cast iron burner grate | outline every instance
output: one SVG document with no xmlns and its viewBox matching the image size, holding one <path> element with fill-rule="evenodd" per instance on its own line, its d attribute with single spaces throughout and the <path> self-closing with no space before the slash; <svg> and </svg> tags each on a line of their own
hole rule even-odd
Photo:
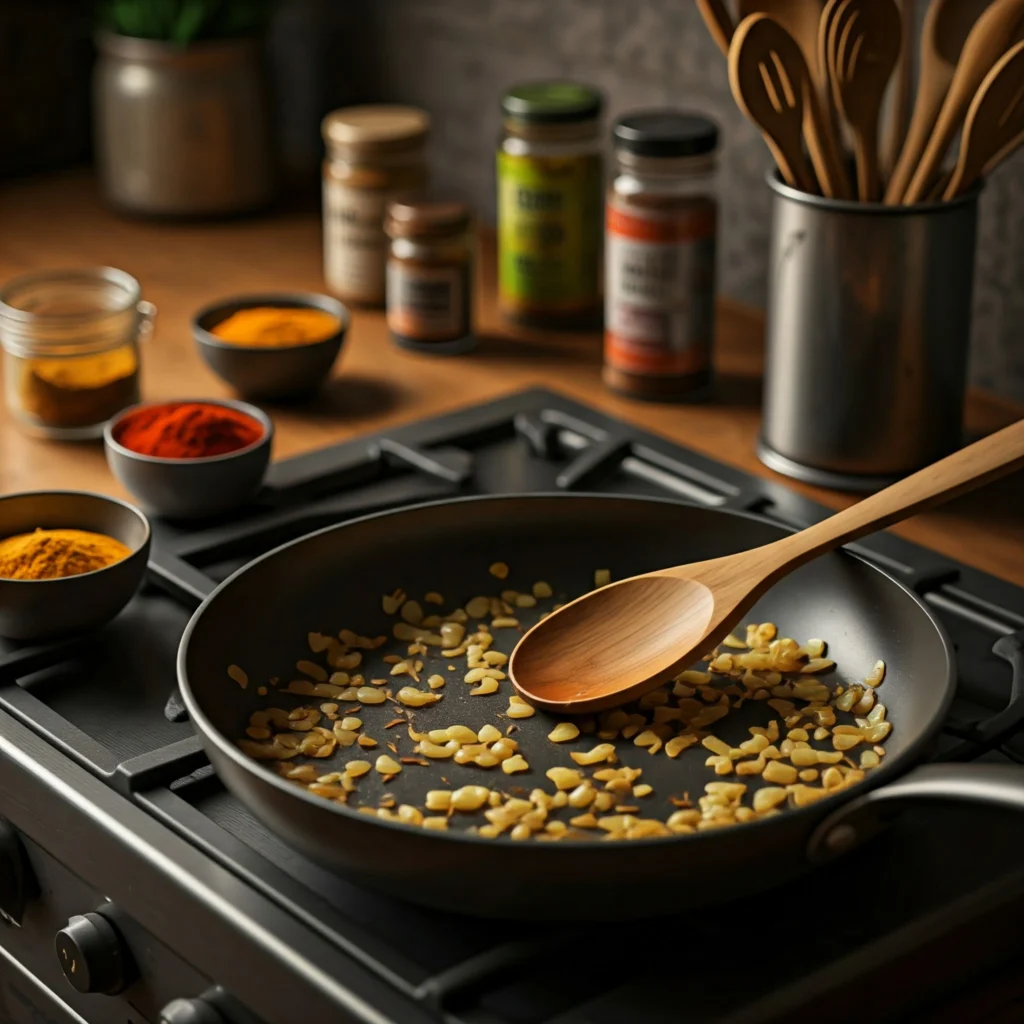
<svg viewBox="0 0 1024 1024">
<path fill-rule="evenodd" d="M 535 390 L 274 464 L 260 498 L 242 517 L 185 528 L 156 522 L 148 585 L 117 621 L 94 637 L 35 648 L 0 643 L 0 709 L 103 782 L 113 812 L 133 803 L 201 858 L 242 882 L 239 912 L 285 915 L 289 944 L 311 964 L 328 966 L 334 982 L 382 1007 L 396 1020 L 442 1019 L 452 1024 L 610 1024 L 624 1020 L 761 1022 L 782 1018 L 823 1019 L 851 993 L 886 989 L 886 1013 L 928 1001 L 1019 947 L 1024 913 L 1024 872 L 1018 863 L 1024 824 L 999 812 L 965 808 L 906 815 L 854 861 L 821 869 L 792 892 L 776 892 L 710 913 L 646 923 L 640 963 L 623 938 L 630 930 L 564 925 L 553 907 L 548 927 L 486 923 L 424 911 L 349 884 L 305 860 L 257 823 L 216 779 L 187 720 L 174 685 L 174 651 L 190 612 L 215 584 L 255 556 L 311 530 L 371 512 L 461 494 L 574 490 L 663 497 L 756 514 L 796 527 L 820 520 L 828 511 L 775 483 L 744 474 L 543 390 Z M 957 648 L 961 686 L 936 757 L 1024 762 L 1024 590 L 884 533 L 853 547 L 920 593 L 944 622 Z M 175 891 L 185 916 L 217 913 L 201 887 L 184 882 Z M 260 1007 L 260 971 L 247 971 L 240 980 L 215 977 L 252 1007 Z M 843 870 L 851 875 L 838 900 L 818 900 Z M 926 991 L 905 985 L 906 977 L 931 978 Z M 342 1005 L 323 985 L 317 1005 Z M 350 1019 L 372 1020 L 349 1007 Z M 812 921 L 811 934 L 794 925 Z"/>
</svg>

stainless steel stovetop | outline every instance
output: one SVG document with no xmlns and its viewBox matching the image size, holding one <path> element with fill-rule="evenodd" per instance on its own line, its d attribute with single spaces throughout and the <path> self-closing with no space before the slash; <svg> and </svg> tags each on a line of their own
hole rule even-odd
<svg viewBox="0 0 1024 1024">
<path fill-rule="evenodd" d="M 119 618 L 96 635 L 37 648 L 0 643 L 0 906 L 0 1024 L 144 1024 L 279 1024 L 359 1022 L 478 1024 L 617 1024 L 622 1021 L 751 1024 L 780 1020 L 920 1019 L 1014 957 L 1024 945 L 1024 817 L 978 808 L 927 807 L 907 814 L 856 856 L 815 872 L 798 885 L 710 912 L 621 926 L 574 926 L 553 915 L 543 926 L 483 922 L 425 911 L 353 886 L 306 861 L 259 825 L 212 775 L 175 692 L 174 662 L 178 639 L 193 608 L 214 585 L 249 559 L 295 536 L 366 512 L 459 494 L 571 489 L 658 496 L 753 512 L 796 526 L 820 519 L 827 511 L 777 484 L 743 474 L 545 391 L 536 390 L 275 464 L 259 501 L 241 517 L 186 529 L 158 522 L 148 584 Z M 854 548 L 917 590 L 939 614 L 958 649 L 959 695 L 936 758 L 1024 762 L 1024 590 L 885 534 Z"/>
</svg>

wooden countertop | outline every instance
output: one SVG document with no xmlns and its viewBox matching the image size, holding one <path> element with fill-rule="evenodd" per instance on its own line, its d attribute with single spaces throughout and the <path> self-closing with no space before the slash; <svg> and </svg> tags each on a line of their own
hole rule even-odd
<svg viewBox="0 0 1024 1024">
<path fill-rule="evenodd" d="M 400 351 L 389 341 L 381 313 L 356 311 L 349 337 L 329 386 L 315 401 L 300 408 L 269 408 L 277 426 L 276 458 L 286 457 L 366 432 L 484 401 L 527 386 L 546 386 L 711 456 L 786 485 L 834 508 L 848 504 L 852 498 L 780 478 L 758 463 L 753 448 L 759 420 L 762 316 L 724 300 L 720 308 L 716 356 L 720 386 L 715 402 L 692 406 L 651 405 L 614 396 L 600 382 L 600 341 L 596 335 L 560 335 L 514 330 L 501 324 L 493 303 L 493 261 L 484 259 L 478 322 L 483 341 L 476 354 L 452 360 Z M 201 363 L 190 336 L 189 319 L 197 308 L 221 297 L 264 290 L 323 290 L 319 215 L 315 209 L 281 210 L 258 218 L 206 224 L 145 222 L 116 216 L 102 207 L 90 176 L 78 173 L 6 183 L 0 189 L 0 281 L 33 269 L 106 263 L 133 273 L 159 311 L 156 334 L 144 353 L 143 390 L 148 399 L 224 396 L 230 392 Z M 905 537 L 1024 586 L 1024 474 L 1018 474 L 896 528 Z M 0 492 L 62 487 L 123 494 L 107 471 L 100 444 L 60 444 L 23 437 L 4 410 L 0 415 Z M 967 419 L 971 432 L 989 432 L 1024 415 L 1024 409 L 976 390 L 970 397 Z"/>
</svg>

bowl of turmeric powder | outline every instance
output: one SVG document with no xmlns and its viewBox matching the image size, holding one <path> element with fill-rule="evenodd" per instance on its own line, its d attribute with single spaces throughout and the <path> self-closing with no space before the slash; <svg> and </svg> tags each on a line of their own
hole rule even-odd
<svg viewBox="0 0 1024 1024">
<path fill-rule="evenodd" d="M 221 301 L 200 311 L 193 319 L 193 332 L 201 356 L 210 369 L 244 398 L 260 400 L 292 400 L 306 396 L 322 385 L 329 375 L 342 346 L 350 321 L 349 311 L 342 303 L 328 296 L 312 293 L 289 293 L 241 297 Z"/>
<path fill-rule="evenodd" d="M 10 494 L 0 498 L 0 637 L 22 641 L 48 639 L 98 628 L 119 613 L 137 591 L 145 573 L 150 545 L 150 525 L 144 514 L 127 503 L 98 494 L 69 490 Z"/>
</svg>

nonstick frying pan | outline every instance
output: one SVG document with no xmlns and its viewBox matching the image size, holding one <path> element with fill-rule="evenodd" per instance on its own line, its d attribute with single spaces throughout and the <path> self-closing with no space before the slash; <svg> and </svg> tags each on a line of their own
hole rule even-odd
<svg viewBox="0 0 1024 1024">
<path fill-rule="evenodd" d="M 308 632 L 387 634 L 393 621 L 381 610 L 381 595 L 400 587 L 415 597 L 439 590 L 449 609 L 477 596 L 548 580 L 562 599 L 592 587 L 594 569 L 607 567 L 615 578 L 734 552 L 775 540 L 787 531 L 753 516 L 660 500 L 583 495 L 472 497 L 400 509 L 324 529 L 268 553 L 229 578 L 198 609 L 182 639 L 177 668 L 184 700 L 222 782 L 269 828 L 305 855 L 355 880 L 414 902 L 481 916 L 545 919 L 642 917 L 727 901 L 783 882 L 856 845 L 892 811 L 918 799 L 972 799 L 1024 810 L 1024 771 L 1014 766 L 922 766 L 955 690 L 954 654 L 941 626 L 918 597 L 880 570 L 845 551 L 826 555 L 781 581 L 757 604 L 747 621 L 775 622 L 783 636 L 824 638 L 842 676 L 862 679 L 881 658 L 889 668 L 878 695 L 893 725 L 882 764 L 861 784 L 806 807 L 745 824 L 688 835 L 621 842 L 489 840 L 466 834 L 454 821 L 448 832 L 431 832 L 366 816 L 351 807 L 310 795 L 237 749 L 251 712 L 270 703 L 288 708 L 321 700 L 273 691 L 268 699 L 255 692 L 269 677 L 294 678 L 297 659 L 308 657 Z M 516 725 L 531 772 L 518 776 L 441 761 L 408 766 L 385 788 L 401 802 L 422 806 L 427 790 L 477 783 L 508 791 L 512 786 L 553 788 L 543 772 L 557 764 L 573 767 L 568 752 L 593 747 L 593 735 L 556 746 L 545 739 L 555 719 L 540 711 Z M 667 798 L 689 792 L 695 800 L 714 777 L 699 746 L 673 760 L 616 740 L 620 763 L 642 768 L 655 793 L 643 799 L 643 815 L 664 819 L 674 809 Z M 510 724 L 497 716 L 508 707 L 509 682 L 495 696 L 471 696 L 458 673 L 445 672 L 448 661 L 432 650 L 424 675 L 439 670 L 449 678 L 440 704 L 414 713 L 417 729 Z M 371 752 L 354 746 L 317 763 L 327 772 L 356 757 L 375 758 L 389 740 L 410 756 L 413 744 L 402 728 L 383 730 L 397 708 L 387 704 L 363 709 L 364 731 L 382 744 Z M 762 702 L 749 702 L 713 727 L 716 734 L 735 744 L 774 714 Z M 375 806 L 385 787 L 375 771 L 359 780 L 358 801 Z M 231 663 L 244 667 L 252 682 L 243 691 L 225 673 Z M 512 568 L 508 580 L 499 585 L 486 568 L 499 559 Z M 519 633 L 497 629 L 495 648 L 509 653 Z M 388 674 L 371 656 L 361 669 L 367 678 Z M 524 626 L 534 619 L 525 611 L 518 613 Z"/>
</svg>

